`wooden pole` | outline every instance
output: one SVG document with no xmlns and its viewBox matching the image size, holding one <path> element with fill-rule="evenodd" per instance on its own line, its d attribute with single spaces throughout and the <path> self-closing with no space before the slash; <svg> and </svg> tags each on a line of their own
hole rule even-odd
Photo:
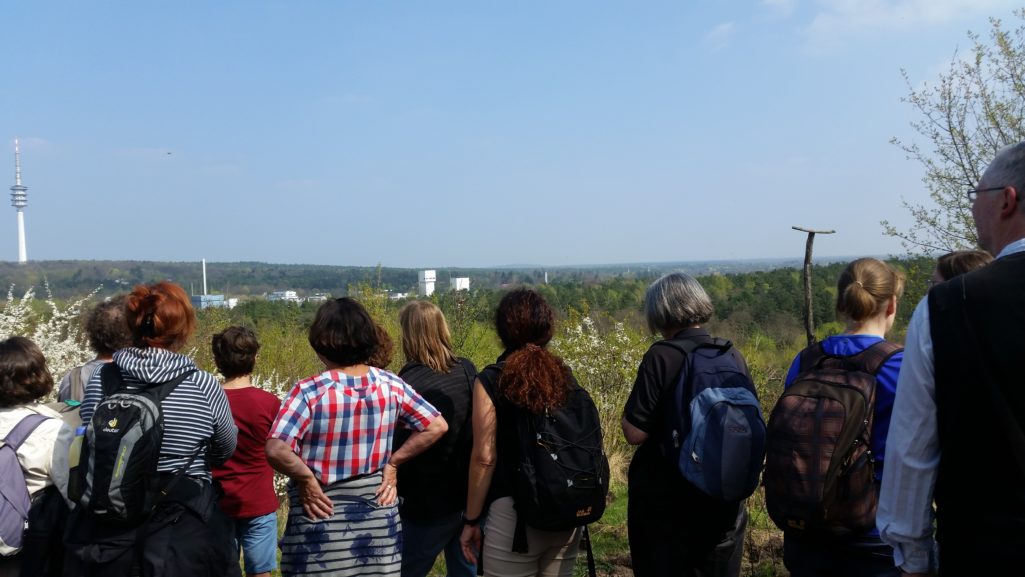
<svg viewBox="0 0 1025 577">
<path fill-rule="evenodd" d="M 834 234 L 835 230 L 818 230 L 800 227 L 792 225 L 792 229 L 807 233 L 807 237 L 804 264 L 803 273 L 805 304 L 805 324 L 807 343 L 809 347 L 815 342 L 812 300 L 811 277 L 812 255 L 814 238 L 816 234 Z"/>
</svg>

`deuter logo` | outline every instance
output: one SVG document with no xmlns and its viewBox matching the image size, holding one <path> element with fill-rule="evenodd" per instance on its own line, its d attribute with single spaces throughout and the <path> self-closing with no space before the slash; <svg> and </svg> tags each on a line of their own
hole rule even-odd
<svg viewBox="0 0 1025 577">
<path fill-rule="evenodd" d="M 118 422 L 117 418 L 113 418 L 107 422 L 107 426 L 101 430 L 106 433 L 119 433 L 119 428 L 117 428 Z"/>
<path fill-rule="evenodd" d="M 592 511 L 592 507 L 588 505 L 588 507 L 576 511 L 576 517 L 585 517 L 590 515 Z"/>
</svg>

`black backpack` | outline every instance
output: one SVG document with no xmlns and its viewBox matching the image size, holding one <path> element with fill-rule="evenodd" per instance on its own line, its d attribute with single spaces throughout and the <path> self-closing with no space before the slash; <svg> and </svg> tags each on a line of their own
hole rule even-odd
<svg viewBox="0 0 1025 577">
<path fill-rule="evenodd" d="M 512 551 L 527 553 L 526 525 L 541 530 L 553 531 L 574 529 L 599 520 L 604 513 L 609 487 L 609 464 L 603 448 L 603 434 L 597 409 L 589 394 L 573 380 L 566 402 L 561 408 L 539 414 L 511 405 L 505 415 L 515 419 L 517 453 L 512 485 L 517 521 Z M 481 376 L 487 379 L 494 369 L 500 374 L 502 363 L 486 368 Z"/>
<path fill-rule="evenodd" d="M 156 506 L 161 488 L 156 470 L 164 431 L 162 403 L 174 388 L 195 371 L 188 371 L 167 382 L 144 385 L 142 389 L 125 389 L 119 366 L 109 362 L 101 369 L 104 397 L 97 405 L 88 426 L 83 444 L 79 472 L 82 494 L 78 501 L 80 506 L 103 520 L 136 525 L 146 519 Z M 175 475 L 175 481 L 191 466 L 191 460 Z"/>
</svg>

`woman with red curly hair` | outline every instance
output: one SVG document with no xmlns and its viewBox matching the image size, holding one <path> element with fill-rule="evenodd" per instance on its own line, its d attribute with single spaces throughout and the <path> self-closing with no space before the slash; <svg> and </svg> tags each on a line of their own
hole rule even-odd
<svg viewBox="0 0 1025 577">
<path fill-rule="evenodd" d="M 517 453 L 515 411 L 525 410 L 535 414 L 564 406 L 571 390 L 579 387 L 568 366 L 546 349 L 554 331 L 554 312 L 540 294 L 528 289 L 519 289 L 506 294 L 497 308 L 495 320 L 496 329 L 505 349 L 496 364 L 486 367 L 479 375 L 474 385 L 472 415 L 473 445 L 470 464 L 469 487 L 461 545 L 468 560 L 476 563 L 478 551 L 483 558 L 485 575 L 540 575 L 565 577 L 572 574 L 579 547 L 581 528 L 561 531 L 542 531 L 526 526 L 527 553 L 513 552 L 517 518 L 512 495 Z M 487 537 L 482 552 L 480 519 L 487 509 Z"/>
<path fill-rule="evenodd" d="M 137 285 L 125 300 L 125 317 L 135 345 L 115 351 L 112 362 L 94 373 L 86 387 L 80 414 L 93 435 L 92 416 L 105 397 L 116 392 L 131 393 L 166 384 L 171 389 L 161 403 L 163 434 L 154 475 L 162 496 L 144 525 L 127 525 L 106 520 L 92 512 L 86 492 L 74 513 L 68 544 L 83 565 L 80 575 L 122 576 L 131 574 L 140 565 L 144 576 L 173 575 L 218 576 L 239 574 L 238 554 L 234 546 L 230 520 L 218 508 L 210 468 L 225 463 L 235 450 L 237 432 L 225 394 L 214 375 L 198 369 L 191 358 L 179 353 L 193 332 L 196 318 L 188 296 L 180 286 L 166 281 L 150 285 Z"/>
</svg>

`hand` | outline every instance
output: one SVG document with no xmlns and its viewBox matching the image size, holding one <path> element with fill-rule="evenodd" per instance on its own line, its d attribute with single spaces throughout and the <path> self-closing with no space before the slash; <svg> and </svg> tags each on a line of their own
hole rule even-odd
<svg viewBox="0 0 1025 577">
<path fill-rule="evenodd" d="M 333 514 L 333 503 L 324 492 L 316 478 L 310 478 L 299 481 L 299 496 L 306 516 L 314 520 L 325 519 L 329 517 Z"/>
<path fill-rule="evenodd" d="M 382 484 L 378 488 L 374 494 L 380 506 L 388 506 L 394 504 L 397 500 L 398 495 L 397 490 L 397 467 L 390 463 L 384 466 L 382 470 L 383 476 Z"/>
<path fill-rule="evenodd" d="M 464 557 L 469 563 L 477 564 L 478 560 L 478 553 L 481 549 L 481 531 L 479 526 L 464 525 L 460 538 L 460 543 Z"/>
</svg>

